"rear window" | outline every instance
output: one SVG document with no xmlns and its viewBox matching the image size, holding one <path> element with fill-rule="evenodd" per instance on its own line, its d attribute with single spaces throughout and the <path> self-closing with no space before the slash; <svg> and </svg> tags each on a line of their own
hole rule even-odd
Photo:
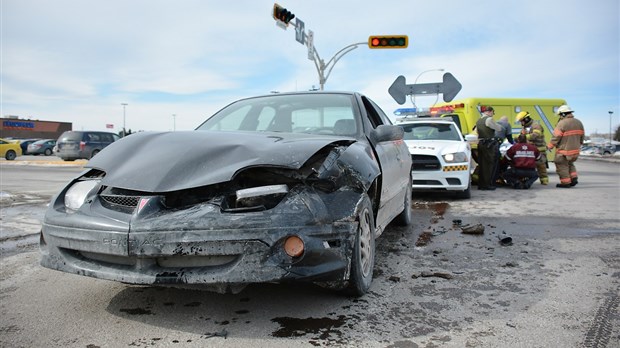
<svg viewBox="0 0 620 348">
<path fill-rule="evenodd" d="M 66 131 L 68 132 L 64 132 L 59 138 L 59 141 L 81 141 L 82 139 L 82 133 L 78 132 Z"/>
</svg>

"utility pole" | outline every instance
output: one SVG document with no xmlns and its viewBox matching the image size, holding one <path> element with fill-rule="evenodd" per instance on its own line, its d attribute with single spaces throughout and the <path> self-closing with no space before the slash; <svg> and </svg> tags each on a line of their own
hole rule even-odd
<svg viewBox="0 0 620 348">
<path fill-rule="evenodd" d="M 609 128 L 610 136 L 609 134 L 610 140 L 610 147 L 612 144 L 613 135 L 612 130 L 612 117 L 613 111 L 608 111 L 610 118 Z"/>
<path fill-rule="evenodd" d="M 126 133 L 126 106 L 129 104 L 125 103 L 121 103 L 121 104 L 123 107 L 123 126 L 122 137 L 125 137 Z"/>
</svg>

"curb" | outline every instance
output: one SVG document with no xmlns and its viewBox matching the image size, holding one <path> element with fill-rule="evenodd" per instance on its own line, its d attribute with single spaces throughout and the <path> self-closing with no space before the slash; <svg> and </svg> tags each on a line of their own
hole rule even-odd
<svg viewBox="0 0 620 348">
<path fill-rule="evenodd" d="M 85 160 L 68 161 L 48 160 L 35 161 L 25 160 L 14 159 L 16 160 L 9 161 L 5 160 L 0 162 L 1 165 L 28 165 L 51 166 L 62 166 L 79 167 L 83 167 L 89 162 Z"/>
</svg>

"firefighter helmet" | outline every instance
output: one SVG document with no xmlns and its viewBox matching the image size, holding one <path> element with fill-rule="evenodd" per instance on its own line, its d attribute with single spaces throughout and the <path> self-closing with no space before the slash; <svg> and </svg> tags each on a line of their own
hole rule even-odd
<svg viewBox="0 0 620 348">
<path fill-rule="evenodd" d="M 521 124 L 525 127 L 529 127 L 532 125 L 533 121 L 530 116 L 530 113 L 526 111 L 522 111 L 518 113 L 515 118 L 517 122 L 521 122 Z"/>
<path fill-rule="evenodd" d="M 558 108 L 557 113 L 558 115 L 562 116 L 566 114 L 567 114 L 575 112 L 567 105 L 562 105 Z"/>
<path fill-rule="evenodd" d="M 530 117 L 530 113 L 526 111 L 521 111 L 516 115 L 515 120 L 518 122 L 520 122 L 525 119 Z"/>
</svg>

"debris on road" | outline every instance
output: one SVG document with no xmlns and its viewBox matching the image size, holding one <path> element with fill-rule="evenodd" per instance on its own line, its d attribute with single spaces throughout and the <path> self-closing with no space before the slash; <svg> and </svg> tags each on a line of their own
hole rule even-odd
<svg viewBox="0 0 620 348">
<path fill-rule="evenodd" d="M 485 227 L 481 224 L 476 224 L 474 225 L 465 225 L 461 226 L 462 233 L 467 234 L 483 234 L 485 229 Z"/>
</svg>

